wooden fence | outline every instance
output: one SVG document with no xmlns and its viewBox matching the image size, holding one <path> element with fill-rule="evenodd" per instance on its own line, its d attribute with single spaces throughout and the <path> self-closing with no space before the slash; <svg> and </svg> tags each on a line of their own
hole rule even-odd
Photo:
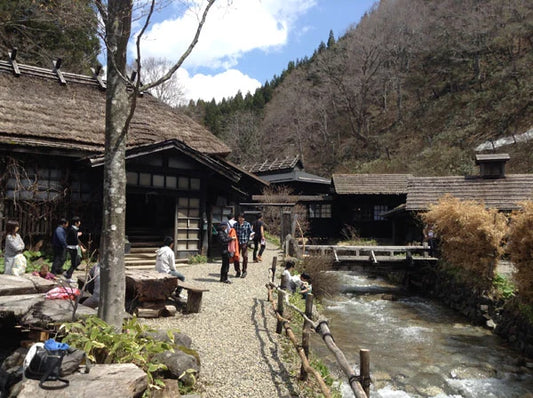
<svg viewBox="0 0 533 398">
<path fill-rule="evenodd" d="M 338 364 L 348 379 L 348 382 L 356 398 L 365 398 L 369 397 L 370 384 L 371 380 L 370 375 L 370 363 L 369 350 L 360 349 L 360 376 L 355 373 L 342 352 L 335 344 L 334 339 L 329 328 L 327 320 L 323 319 L 316 322 L 312 319 L 313 307 L 313 294 L 308 294 L 306 298 L 305 313 L 288 301 L 290 294 L 276 286 L 274 283 L 277 261 L 277 257 L 274 257 L 272 265 L 272 280 L 266 284 L 268 291 L 268 299 L 271 303 L 276 315 L 277 321 L 276 332 L 281 333 L 283 329 L 295 347 L 302 362 L 300 374 L 300 379 L 307 380 L 308 374 L 312 374 L 317 381 L 321 390 L 325 397 L 331 397 L 329 389 L 318 372 L 309 365 L 309 338 L 312 330 L 320 334 L 328 349 L 334 354 Z M 301 315 L 304 320 L 301 343 L 299 344 L 290 326 L 290 321 L 283 317 L 286 305 Z M 277 291 L 277 305 L 275 302 L 273 296 L 273 291 Z"/>
</svg>

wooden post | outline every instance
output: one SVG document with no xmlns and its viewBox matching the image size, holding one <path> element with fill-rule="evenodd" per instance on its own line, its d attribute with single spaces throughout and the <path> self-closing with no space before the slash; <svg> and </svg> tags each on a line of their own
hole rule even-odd
<svg viewBox="0 0 533 398">
<path fill-rule="evenodd" d="M 366 349 L 360 349 L 360 372 L 361 384 L 367 396 L 370 397 L 370 384 L 371 380 L 370 375 L 370 350 Z"/>
<path fill-rule="evenodd" d="M 277 256 L 274 256 L 272 262 L 272 269 L 271 267 L 272 273 L 272 283 L 274 283 L 276 271 L 277 265 Z"/>
<path fill-rule="evenodd" d="M 429 257 L 429 247 L 428 242 L 423 242 L 424 251 L 423 252 L 423 257 Z"/>
<path fill-rule="evenodd" d="M 278 291 L 278 294 L 277 313 L 281 316 L 283 316 L 284 311 L 284 307 L 283 302 L 284 304 L 284 298 L 282 293 Z M 282 331 L 283 326 L 283 322 L 282 321 L 278 319 L 276 327 L 276 333 L 280 334 Z"/>
<path fill-rule="evenodd" d="M 306 357 L 309 361 L 309 350 L 310 330 L 312 326 L 308 321 L 304 320 L 304 323 L 302 331 L 302 347 L 304 351 Z M 313 300 L 313 295 L 309 293 L 306 297 L 305 314 L 310 320 L 312 316 Z M 300 380 L 307 380 L 308 374 L 305 369 L 302 363 L 300 374 Z"/>
</svg>

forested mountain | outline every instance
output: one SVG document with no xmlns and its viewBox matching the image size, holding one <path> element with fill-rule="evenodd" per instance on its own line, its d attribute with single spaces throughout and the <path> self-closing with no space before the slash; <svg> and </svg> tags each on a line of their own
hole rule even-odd
<svg viewBox="0 0 533 398">
<path fill-rule="evenodd" d="M 336 41 L 331 35 L 326 45 L 322 42 L 311 58 L 291 63 L 287 70 L 252 95 L 235 97 L 219 104 L 211 103 L 190 104 L 188 111 L 200 118 L 233 148 L 235 161 L 271 159 L 285 155 L 302 155 L 307 170 L 326 175 L 333 172 L 408 172 L 418 175 L 475 174 L 473 158 L 475 147 L 485 141 L 523 133 L 533 127 L 533 2 L 526 0 L 382 0 L 342 37 Z M 533 172 L 533 143 L 527 142 L 500 148 L 513 156 L 508 167 L 511 172 Z"/>
</svg>

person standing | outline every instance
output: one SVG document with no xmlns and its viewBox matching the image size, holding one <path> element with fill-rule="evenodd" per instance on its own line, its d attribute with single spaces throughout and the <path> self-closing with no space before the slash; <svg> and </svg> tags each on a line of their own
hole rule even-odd
<svg viewBox="0 0 533 398">
<path fill-rule="evenodd" d="M 51 273 L 55 275 L 60 275 L 66 258 L 67 245 L 66 238 L 66 230 L 68 226 L 68 221 L 63 218 L 59 220 L 59 224 L 55 230 L 52 239 L 52 244 L 54 255 Z"/>
<path fill-rule="evenodd" d="M 176 270 L 175 263 L 175 256 L 173 248 L 174 246 L 174 239 L 169 236 L 164 238 L 163 246 L 157 250 L 157 254 L 155 267 L 156 271 L 162 273 L 166 273 L 176 277 L 181 281 L 185 281 L 185 276 Z M 176 296 L 180 296 L 182 288 L 178 287 L 175 292 Z"/>
<path fill-rule="evenodd" d="M 229 266 L 229 255 L 228 246 L 229 242 L 237 238 L 230 237 L 228 233 L 229 229 L 229 225 L 226 221 L 220 224 L 217 233 L 217 239 L 220 245 L 221 252 L 222 262 L 220 273 L 220 282 L 231 284 L 231 282 L 228 278 Z"/>
<path fill-rule="evenodd" d="M 247 270 L 248 258 L 247 248 L 252 232 L 252 226 L 245 219 L 243 214 L 239 214 L 237 223 L 234 227 L 237 237 L 239 245 L 240 251 L 240 255 L 242 258 L 242 275 L 240 268 L 239 260 L 234 261 L 234 265 L 237 277 L 245 278 L 247 274 Z"/>
<path fill-rule="evenodd" d="M 254 242 L 253 257 L 254 262 L 262 261 L 262 255 L 265 249 L 266 245 L 264 230 L 264 225 L 263 218 L 261 214 L 259 214 L 256 221 L 254 222 L 253 227 L 254 236 L 253 241 Z"/>
<path fill-rule="evenodd" d="M 13 275 L 12 269 L 15 259 L 15 257 L 23 252 L 25 245 L 21 237 L 18 233 L 20 226 L 17 220 L 8 220 L 6 224 L 6 233 L 4 253 L 4 273 L 7 275 Z"/>
<path fill-rule="evenodd" d="M 79 255 L 80 246 L 79 237 L 83 234 L 79 230 L 81 223 L 81 219 L 76 216 L 72 218 L 70 227 L 66 230 L 66 247 L 71 260 L 71 265 L 69 269 L 64 273 L 65 278 L 71 283 L 72 274 L 77 268 L 81 261 L 81 255 Z"/>
</svg>

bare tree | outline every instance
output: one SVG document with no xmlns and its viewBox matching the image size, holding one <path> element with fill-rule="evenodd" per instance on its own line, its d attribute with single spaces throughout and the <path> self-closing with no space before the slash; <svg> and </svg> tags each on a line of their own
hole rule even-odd
<svg viewBox="0 0 533 398">
<path fill-rule="evenodd" d="M 183 87 L 180 83 L 176 73 L 170 79 L 157 86 L 153 87 L 150 91 L 150 93 L 163 102 L 173 107 L 176 107 L 183 104 L 185 100 Z M 151 82 L 156 81 L 162 77 L 173 66 L 173 62 L 168 59 L 151 57 L 145 59 L 142 65 L 143 67 L 143 75 L 140 77 L 141 81 Z"/>
<path fill-rule="evenodd" d="M 99 314 L 101 318 L 118 329 L 122 326 L 124 314 L 125 278 L 124 255 L 126 197 L 126 182 L 125 155 L 127 132 L 135 110 L 138 92 L 149 90 L 169 80 L 189 55 L 197 43 L 208 13 L 215 0 L 206 0 L 204 8 L 198 23 L 196 33 L 188 47 L 176 62 L 159 78 L 142 86 L 139 79 L 133 88 L 126 77 L 127 57 L 127 46 L 130 38 L 133 7 L 133 0 L 94 0 L 99 11 L 105 28 L 104 39 L 107 49 L 108 74 L 107 80 L 104 169 L 102 238 L 101 247 L 101 292 Z M 142 77 L 140 42 L 143 35 L 150 23 L 151 17 L 156 5 L 156 0 L 150 0 L 144 21 L 136 40 L 137 55 L 136 66 L 138 72 Z"/>
</svg>

